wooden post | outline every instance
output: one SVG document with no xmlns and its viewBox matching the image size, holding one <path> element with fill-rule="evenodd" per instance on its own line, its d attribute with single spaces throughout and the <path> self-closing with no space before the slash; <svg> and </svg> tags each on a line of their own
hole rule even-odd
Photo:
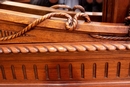
<svg viewBox="0 0 130 87">
<path fill-rule="evenodd" d="M 124 0 L 126 1 L 122 0 L 104 0 L 103 9 L 103 22 L 109 22 L 120 23 L 124 22 L 124 18 L 127 16 L 128 10 L 130 4 L 130 0 Z"/>
</svg>

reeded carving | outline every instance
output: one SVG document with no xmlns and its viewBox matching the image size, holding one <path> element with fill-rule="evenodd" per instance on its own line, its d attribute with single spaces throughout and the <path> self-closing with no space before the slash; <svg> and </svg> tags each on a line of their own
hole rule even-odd
<svg viewBox="0 0 130 87">
<path fill-rule="evenodd" d="M 3 65 L 0 65 L 0 69 L 2 74 L 3 79 L 6 80 L 7 78 L 6 79 L 5 69 Z"/>
<path fill-rule="evenodd" d="M 26 67 L 25 65 L 22 65 L 22 68 L 24 79 L 27 80 L 27 76 Z"/>
<path fill-rule="evenodd" d="M 9 36 L 14 34 L 18 32 L 4 30 L 0 30 L 0 38 Z M 28 36 L 30 35 L 24 34 L 21 36 Z"/>
<path fill-rule="evenodd" d="M 27 75 L 29 75 L 29 74 L 33 77 L 34 77 L 33 81 L 37 80 L 37 81 L 42 79 L 38 79 L 40 78 L 40 74 L 45 74 L 46 78 L 42 80 L 46 80 L 51 81 L 52 78 L 50 74 L 54 74 L 54 75 L 58 74 L 57 75 L 55 79 L 56 80 L 62 80 L 62 81 L 64 80 L 63 73 L 63 71 L 60 70 L 63 70 L 62 65 L 58 64 L 56 65 L 55 63 L 54 73 L 48 73 L 53 69 L 48 65 L 50 64 L 43 65 L 46 67 L 44 68 L 38 68 L 40 67 L 36 64 L 37 65 L 32 65 L 32 67 L 30 68 L 32 71 L 31 73 L 29 72 L 28 71 L 29 68 L 27 68 L 26 69 L 27 65 L 21 65 L 21 68 L 18 69 L 21 70 L 23 75 L 22 74 L 22 79 L 25 79 L 25 81 L 30 80 Z M 98 71 L 99 72 L 104 70 L 104 73 L 101 74 L 102 76 L 105 80 L 110 79 L 111 79 L 111 74 L 109 74 L 113 71 L 115 71 L 114 73 L 114 77 L 118 78 L 116 79 L 122 78 L 121 75 L 124 72 L 121 72 L 125 69 L 124 68 L 128 70 L 129 71 L 125 74 L 129 76 L 125 76 L 125 78 L 128 78 L 130 75 L 130 63 L 128 63 L 126 67 L 128 66 L 128 68 L 123 67 L 123 69 L 121 65 L 123 64 L 120 62 L 116 62 L 115 65 L 116 65 L 115 68 L 109 67 L 110 66 L 111 66 L 109 62 L 104 62 L 103 65 L 102 70 L 99 66 L 98 68 L 99 64 L 100 63 L 95 62 L 95 63 L 93 62 L 91 67 L 90 69 L 92 70 L 91 75 L 93 76 L 91 76 L 91 80 L 96 79 L 100 78 L 99 77 Z M 63 68 L 65 69 L 64 73 L 65 72 L 69 72 L 65 74 L 68 74 L 66 78 L 70 79 L 71 80 L 75 79 L 75 74 L 77 69 L 79 75 L 76 75 L 79 77 L 79 81 L 81 79 L 83 80 L 90 79 L 86 77 L 87 73 L 88 70 L 89 72 L 89 69 L 84 67 L 87 65 L 84 63 L 79 64 L 80 67 L 79 72 L 78 69 L 79 68 L 74 68 L 74 64 L 70 63 L 71 64 L 67 64 L 67 66 Z M 11 74 L 12 79 L 17 80 L 19 80 L 18 75 L 17 76 L 18 70 L 14 68 L 18 67 L 16 66 L 18 65 L 11 65 L 10 68 L 4 68 L 6 65 L 0 65 L 0 75 L 2 76 L 1 78 L 6 81 L 10 80 L 9 79 L 8 75 L 6 75 L 6 73 L 4 72 L 6 72 L 10 69 L 12 73 Z M 46 69 L 44 70 L 45 72 L 43 73 L 37 72 L 40 71 L 42 69 Z"/>
<path fill-rule="evenodd" d="M 14 79 L 16 80 L 17 78 L 14 65 L 11 65 L 11 69 L 13 78 Z"/>
</svg>

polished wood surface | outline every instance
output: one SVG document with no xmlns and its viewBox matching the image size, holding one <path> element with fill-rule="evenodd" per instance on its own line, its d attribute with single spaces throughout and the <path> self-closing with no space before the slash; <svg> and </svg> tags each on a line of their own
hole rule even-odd
<svg viewBox="0 0 130 87">
<path fill-rule="evenodd" d="M 83 21 L 81 19 L 76 30 L 71 32 L 70 31 L 66 31 L 65 25 L 65 21 L 68 19 L 54 18 L 54 16 L 51 20 L 48 19 L 43 22 L 29 32 L 25 33 L 25 36 L 21 36 L 15 39 L 9 40 L 10 41 L 5 41 L 7 43 L 18 43 L 25 42 L 23 43 L 40 42 L 65 42 L 70 41 L 74 42 L 79 41 L 101 41 L 100 39 L 94 39 L 90 37 L 87 33 L 96 34 L 101 33 L 99 34 L 103 34 L 110 35 L 108 34 L 123 35 L 127 35 L 129 27 L 124 25 L 124 24 L 99 23 L 97 22 L 86 23 Z M 34 15 L 17 12 L 6 10 L 0 9 L 0 13 L 1 15 L 0 20 L 1 31 L 1 36 L 7 36 L 10 34 L 6 34 L 12 31 L 13 32 L 15 33 L 21 30 L 38 18 L 42 17 L 38 15 Z M 0 43 L 4 43 L 5 42 L 4 41 L 0 42 Z M 10 27 L 10 28 L 7 26 L 5 25 L 9 25 Z M 52 38 L 51 35 L 54 35 Z M 101 40 L 103 41 L 105 40 Z M 101 26 L 102 25 L 104 26 Z M 11 27 L 11 30 L 10 29 Z M 43 35 L 45 36 L 42 36 Z M 62 37 L 59 37 L 60 36 Z M 55 39 L 56 38 L 58 39 Z M 63 38 L 65 39 L 62 39 Z"/>
<path fill-rule="evenodd" d="M 77 13 L 70 11 L 66 11 L 54 9 L 42 6 L 43 7 L 39 6 L 33 5 L 16 2 L 10 1 L 6 1 L 4 2 L 0 5 L 1 10 L 2 9 L 4 9 L 11 10 L 21 12 L 33 14 L 39 15 L 43 15 L 51 12 L 64 12 L 69 14 L 73 16 Z M 87 13 L 90 17 L 92 21 L 102 21 L 102 13 L 100 12 L 87 12 Z"/>
<path fill-rule="evenodd" d="M 103 7 L 103 21 L 106 22 L 123 23 L 124 21 L 124 19 L 127 15 L 128 17 L 128 12 L 130 4 L 130 0 L 125 0 L 125 2 L 122 0 L 104 0 Z"/>
<path fill-rule="evenodd" d="M 90 22 L 85 22 L 85 20 L 75 20 L 77 16 L 73 17 L 70 16 L 71 14 L 61 12 L 69 18 L 65 18 L 54 16 L 50 17 L 51 13 L 50 12 L 49 17 L 45 16 L 46 15 L 42 16 L 45 20 L 28 31 L 25 31 L 19 36 L 12 38 L 9 37 L 16 34 L 24 29 L 29 24 L 36 20 L 40 19 L 41 15 L 37 14 L 30 14 L 20 11 L 16 11 L 4 9 L 0 9 L 0 15 L 1 13 L 0 20 L 0 87 L 58 87 L 116 87 L 130 87 L 130 45 L 129 26 L 127 26 L 123 23 L 112 23 Z M 77 26 L 71 31 L 66 29 L 66 24 L 70 18 L 71 26 L 78 22 Z M 76 13 L 73 15 L 81 14 L 83 13 Z M 10 39 L 1 39 L 7 37 Z"/>
<path fill-rule="evenodd" d="M 29 86 L 33 87 L 38 86 L 38 87 L 45 86 L 45 87 L 54 85 L 54 87 L 58 85 L 61 87 L 75 87 L 73 86 L 82 87 L 108 87 L 112 86 L 113 87 L 120 87 L 129 86 L 129 65 L 130 67 L 129 61 L 130 63 L 129 56 L 129 51 L 127 50 L 118 51 L 120 50 L 117 51 L 107 51 L 87 52 L 89 51 L 83 52 L 67 52 L 63 53 L 59 52 L 55 53 L 47 52 L 49 53 L 22 53 L 14 54 L 10 53 L 5 55 L 6 54 L 1 54 L 1 60 L 0 58 L 1 67 L 0 65 L 1 69 L 2 72 L 0 76 L 1 76 L 1 82 L 0 86 L 3 87 L 7 86 L 12 87 L 25 87 Z M 9 47 L 11 46 L 7 45 L 5 45 Z M 16 45 L 18 44 L 13 44 Z M 6 85 L 4 86 L 1 85 Z"/>
</svg>

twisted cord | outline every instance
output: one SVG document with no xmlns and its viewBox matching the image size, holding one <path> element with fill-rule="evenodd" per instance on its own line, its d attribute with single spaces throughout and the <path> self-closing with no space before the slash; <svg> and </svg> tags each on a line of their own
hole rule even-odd
<svg viewBox="0 0 130 87">
<path fill-rule="evenodd" d="M 73 11 L 76 11 L 74 10 L 78 9 L 82 12 L 85 12 L 85 9 L 80 5 L 76 5 L 73 7 Z"/>
<path fill-rule="evenodd" d="M 125 40 L 130 40 L 130 36 L 129 38 L 130 34 L 130 27 L 128 30 L 128 34 L 126 35 L 129 35 L 124 37 L 122 36 L 123 37 L 117 36 L 110 36 L 98 35 L 94 35 L 90 34 L 91 37 L 99 39 L 112 40 L 118 41 L 116 40 L 120 41 L 121 40 L 127 41 Z M 130 26 L 130 16 L 129 16 L 125 18 L 125 24 Z"/>
<path fill-rule="evenodd" d="M 94 35 L 90 34 L 90 36 L 94 38 L 99 39 L 112 40 L 118 41 L 122 40 L 127 41 L 125 40 L 130 40 L 130 37 L 124 37 L 112 36 L 108 36 L 98 35 Z"/>
<path fill-rule="evenodd" d="M 78 9 L 82 12 L 85 12 L 85 9 L 80 5 L 75 5 L 72 9 L 70 6 L 66 5 L 55 5 L 51 6 L 51 8 L 58 9 L 60 8 L 67 9 L 70 11 L 76 11 L 74 10 Z"/>
<path fill-rule="evenodd" d="M 71 10 L 71 7 L 66 5 L 54 5 L 50 7 L 56 9 L 57 9 L 61 8 Z"/>
<path fill-rule="evenodd" d="M 76 29 L 78 24 L 78 18 L 81 17 L 85 18 L 85 21 L 90 22 L 91 22 L 90 18 L 89 17 L 86 13 L 77 13 L 74 17 L 73 19 L 70 15 L 69 15 L 65 13 L 50 13 L 48 14 L 47 14 L 36 20 L 30 24 L 22 30 L 18 32 L 15 34 L 8 36 L 0 38 L 0 41 L 8 40 L 18 37 L 22 35 L 36 26 L 40 23 L 47 19 L 48 19 L 54 16 L 63 16 L 67 17 L 67 21 L 65 25 L 66 29 L 71 31 Z M 90 34 L 91 37 L 99 39 L 114 40 L 130 40 L 130 37 L 126 37 L 112 36 L 108 36 L 98 35 L 94 35 Z M 129 21 L 130 17 L 127 17 Z"/>
<path fill-rule="evenodd" d="M 78 23 L 78 19 L 80 16 L 85 18 L 85 21 L 86 19 L 89 23 L 91 21 L 88 15 L 84 13 L 77 13 L 74 17 L 73 19 L 69 14 L 65 13 L 50 13 L 48 14 L 47 14 L 36 20 L 30 24 L 22 30 L 12 35 L 0 38 L 0 41 L 3 41 L 13 39 L 20 36 L 24 34 L 36 26 L 40 23 L 47 19 L 48 19 L 54 16 L 63 16 L 67 17 L 67 22 L 65 24 L 66 29 L 70 31 L 75 30 L 77 27 Z"/>
<path fill-rule="evenodd" d="M 78 18 L 81 17 L 82 17 L 86 20 L 84 21 L 90 23 L 91 21 L 90 17 L 85 13 L 78 13 L 74 16 L 73 21 L 73 29 L 74 31 L 77 27 L 78 23 Z"/>
<path fill-rule="evenodd" d="M 73 27 L 69 25 L 73 24 L 72 23 L 72 17 L 69 15 L 65 13 L 50 13 L 48 14 L 47 14 L 36 20 L 30 24 L 22 30 L 20 31 L 15 34 L 5 37 L 0 38 L 0 41 L 8 40 L 18 37 L 22 35 L 33 28 L 37 25 L 45 20 L 50 18 L 54 16 L 64 16 L 68 18 L 67 22 L 66 23 L 66 27 L 69 31 L 69 28 L 71 31 Z"/>
<path fill-rule="evenodd" d="M 85 20 L 85 22 L 89 22 L 90 24 L 91 20 L 90 17 L 85 13 L 78 13 L 74 16 L 73 20 L 78 20 L 79 17 L 83 17 Z"/>
</svg>

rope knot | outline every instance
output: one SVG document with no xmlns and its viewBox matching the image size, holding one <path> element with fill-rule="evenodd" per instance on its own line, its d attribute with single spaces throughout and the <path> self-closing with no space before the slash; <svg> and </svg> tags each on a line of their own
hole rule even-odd
<svg viewBox="0 0 130 87">
<path fill-rule="evenodd" d="M 85 22 L 89 22 L 90 24 L 91 21 L 89 16 L 85 13 L 77 13 L 73 18 L 70 23 L 67 23 L 66 25 L 66 29 L 71 31 L 76 29 L 78 24 L 78 19 L 79 17 L 83 17 L 85 20 Z"/>
</svg>

